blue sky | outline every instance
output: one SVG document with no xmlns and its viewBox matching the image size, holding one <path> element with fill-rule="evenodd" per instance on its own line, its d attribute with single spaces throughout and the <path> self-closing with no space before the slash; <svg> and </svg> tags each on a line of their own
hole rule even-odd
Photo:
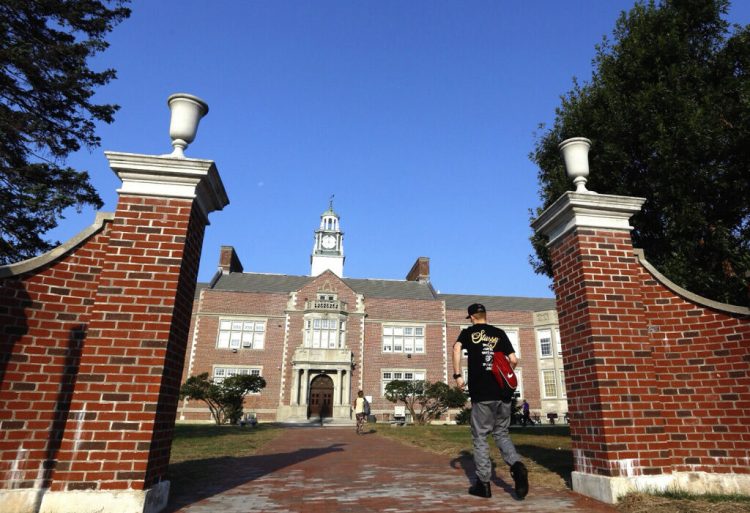
<svg viewBox="0 0 750 513">
<path fill-rule="evenodd" d="M 430 257 L 433 287 L 445 293 L 551 297 L 550 279 L 534 274 L 527 260 L 531 253 L 528 209 L 538 206 L 536 168 L 529 158 L 540 123 L 551 124 L 560 96 L 571 88 L 572 78 L 589 79 L 595 44 L 611 33 L 619 12 L 632 6 L 633 0 L 511 1 L 312 1 L 135 0 L 132 15 L 109 35 L 110 48 L 91 63 L 97 69 L 115 67 L 119 78 L 98 91 L 96 101 L 121 105 L 114 124 L 99 126 L 102 148 L 75 154 L 68 163 L 89 172 L 105 203 L 103 211 L 115 211 L 119 181 L 108 167 L 103 150 L 151 154 L 170 153 L 168 95 L 183 91 L 203 98 L 211 108 L 186 156 L 215 160 L 231 202 L 223 211 L 212 213 L 204 242 L 199 280 L 207 282 L 216 270 L 220 245 L 234 245 L 246 271 L 302 275 L 309 274 L 313 234 L 332 194 L 345 236 L 345 277 L 403 279 L 418 256 Z M 71 210 L 50 237 L 66 240 L 93 222 L 95 212 L 85 209 L 79 214 Z M 750 23 L 750 2 L 734 1 L 729 20 L 743 24 Z"/>
</svg>

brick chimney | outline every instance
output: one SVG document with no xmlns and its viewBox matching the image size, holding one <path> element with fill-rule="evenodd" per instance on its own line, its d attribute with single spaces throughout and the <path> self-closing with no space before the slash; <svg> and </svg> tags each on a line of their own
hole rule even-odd
<svg viewBox="0 0 750 513">
<path fill-rule="evenodd" d="M 219 268 L 223 274 L 238 272 L 243 272 L 243 267 L 239 259 L 233 246 L 221 246 L 219 262 Z"/>
<path fill-rule="evenodd" d="M 421 283 L 430 283 L 430 278 L 429 257 L 419 257 L 414 264 L 406 277 L 406 281 L 415 281 Z"/>
</svg>

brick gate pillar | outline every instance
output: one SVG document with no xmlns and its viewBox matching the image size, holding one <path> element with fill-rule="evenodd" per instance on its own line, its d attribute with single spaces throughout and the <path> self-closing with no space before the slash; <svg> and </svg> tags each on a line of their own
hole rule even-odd
<svg viewBox="0 0 750 513">
<path fill-rule="evenodd" d="M 533 223 L 536 230 L 548 236 L 561 334 L 571 433 L 575 464 L 572 481 L 574 490 L 607 502 L 615 502 L 623 481 L 636 476 L 661 474 L 669 468 L 669 454 L 664 452 L 663 429 L 660 425 L 659 397 L 651 355 L 646 314 L 641 300 L 637 264 L 629 233 L 629 217 L 639 210 L 644 200 L 639 198 L 569 192 L 559 199 Z"/>
<path fill-rule="evenodd" d="M 629 218 L 639 211 L 645 199 L 592 193 L 586 189 L 589 140 L 575 137 L 560 144 L 567 172 L 577 186 L 576 192 L 566 192 L 531 224 L 537 232 L 548 237 L 561 334 L 575 468 L 572 477 L 574 490 L 611 504 L 630 491 L 681 490 L 692 493 L 747 494 L 750 489 L 750 473 L 747 430 L 749 309 L 704 299 L 669 281 L 645 261 L 643 253 L 632 248 Z"/>
<path fill-rule="evenodd" d="M 206 160 L 105 152 L 111 167 L 122 181 L 119 197 L 82 351 L 68 418 L 51 487 L 43 497 L 40 512 L 156 512 L 166 505 L 170 483 L 164 480 L 169 458 L 179 390 L 204 231 L 209 213 L 229 203 L 214 162 Z"/>
<path fill-rule="evenodd" d="M 553 269 L 561 336 L 575 467 L 572 478 L 574 491 L 612 503 L 637 480 L 649 479 L 670 472 L 670 453 L 659 408 L 660 396 L 648 334 L 648 322 L 638 278 L 639 268 L 630 237 L 630 217 L 639 211 L 646 199 L 598 194 L 579 187 L 579 192 L 567 192 L 532 222 L 533 229 L 547 237 Z"/>
</svg>

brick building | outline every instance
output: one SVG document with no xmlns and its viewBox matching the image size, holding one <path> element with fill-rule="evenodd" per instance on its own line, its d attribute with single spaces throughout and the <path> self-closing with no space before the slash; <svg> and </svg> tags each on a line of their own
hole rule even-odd
<svg viewBox="0 0 750 513">
<path fill-rule="evenodd" d="M 467 326 L 466 307 L 473 302 L 482 302 L 488 310 L 488 321 L 506 330 L 519 356 L 520 396 L 528 400 L 533 411 L 545 419 L 548 412 L 557 412 L 562 419 L 567 410 L 554 298 L 532 298 L 445 294 L 437 293 L 430 283 L 429 258 L 418 258 L 404 280 L 344 278 L 344 250 L 340 219 L 331 206 L 321 216 L 311 257 L 311 275 L 301 276 L 244 272 L 240 259 L 231 246 L 222 246 L 218 271 L 210 283 L 199 284 L 194 306 L 183 380 L 206 371 L 216 381 L 235 374 L 259 374 L 268 382 L 265 389 L 246 398 L 245 411 L 255 413 L 260 420 L 302 421 L 322 415 L 336 419 L 350 419 L 350 404 L 360 388 L 371 398 L 372 411 L 381 421 L 390 419 L 395 407 L 383 397 L 386 384 L 395 379 L 441 381 L 452 384 L 451 348 L 461 329 Z M 182 402 L 177 413 L 182 420 L 210 420 L 210 414 L 201 402 Z"/>
</svg>

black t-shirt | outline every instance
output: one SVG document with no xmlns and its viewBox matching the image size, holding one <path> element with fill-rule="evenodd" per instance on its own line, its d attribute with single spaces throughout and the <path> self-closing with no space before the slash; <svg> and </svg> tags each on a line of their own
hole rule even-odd
<svg viewBox="0 0 750 513">
<path fill-rule="evenodd" d="M 468 382 L 469 392 L 472 402 L 489 401 L 495 400 L 510 401 L 513 393 L 507 388 L 501 388 L 492 374 L 493 352 L 499 351 L 509 355 L 515 352 L 509 339 L 503 330 L 488 324 L 476 324 L 461 331 L 457 340 L 468 353 Z"/>
</svg>

